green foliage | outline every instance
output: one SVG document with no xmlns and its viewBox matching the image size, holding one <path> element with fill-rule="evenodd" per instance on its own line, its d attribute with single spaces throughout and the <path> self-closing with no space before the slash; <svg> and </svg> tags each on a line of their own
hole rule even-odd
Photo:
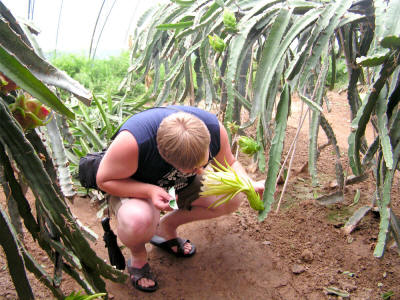
<svg viewBox="0 0 400 300">
<path fill-rule="evenodd" d="M 149 95 L 145 90 L 144 84 L 135 84 L 128 90 L 119 90 L 119 86 L 126 78 L 126 74 L 129 64 L 129 56 L 128 52 L 123 52 L 118 56 L 111 57 L 104 59 L 98 59 L 90 60 L 85 55 L 71 54 L 64 54 L 52 59 L 52 63 L 61 69 L 93 91 L 93 101 L 90 107 L 84 105 L 74 99 L 70 99 L 69 94 L 63 94 L 63 96 L 70 106 L 76 115 L 76 121 L 68 121 L 69 127 L 69 132 L 68 136 L 63 138 L 68 139 L 66 145 L 68 158 L 70 163 L 69 167 L 77 184 L 77 169 L 79 158 L 90 152 L 100 151 L 106 148 L 112 136 L 127 117 L 143 109 L 143 105 L 152 101 Z M 137 75 L 132 79 L 137 79 Z"/>
<path fill-rule="evenodd" d="M 341 58 L 336 58 L 336 62 L 335 83 L 335 87 L 336 89 L 340 89 L 346 86 L 348 82 L 348 72 L 345 59 L 344 57 L 339 57 Z M 332 69 L 332 65 L 330 65 L 327 76 L 326 80 L 326 84 L 328 87 L 332 80 L 333 73 Z"/>
<path fill-rule="evenodd" d="M 381 41 L 381 46 L 385 48 L 391 48 L 391 49 L 395 48 L 400 49 L 400 39 L 399 37 L 394 35 L 395 36 L 388 36 L 384 37 Z"/>
<path fill-rule="evenodd" d="M 391 299 L 391 297 L 392 297 L 396 294 L 392 291 L 388 291 L 386 292 L 381 295 L 382 299 L 387 300 Z"/>
<path fill-rule="evenodd" d="M 258 143 L 258 142 L 251 138 L 246 136 L 241 136 L 238 141 L 239 147 L 241 151 L 242 152 L 249 155 L 253 155 L 259 151 L 261 147 Z"/>
<path fill-rule="evenodd" d="M 74 118 L 74 114 L 56 97 L 52 91 L 27 68 L 17 59 L 19 54 L 12 55 L 0 45 L 0 71 L 11 80 L 16 83 L 16 85 L 20 87 L 42 102 L 60 113 L 65 115 L 71 118 Z M 63 79 L 58 79 L 61 81 Z"/>
<path fill-rule="evenodd" d="M 209 38 L 209 42 L 212 48 L 217 52 L 222 52 L 225 50 L 226 46 L 226 45 L 223 39 L 216 35 L 212 35 L 214 36 L 209 35 L 208 38 Z"/>
<path fill-rule="evenodd" d="M 72 292 L 71 294 L 64 298 L 64 300 L 89 300 L 94 299 L 103 298 L 103 296 L 106 296 L 106 293 L 99 293 L 91 295 L 87 295 L 81 294 L 83 292 L 81 291 L 77 292 Z"/>
<path fill-rule="evenodd" d="M 340 152 L 337 146 L 335 135 L 322 109 L 326 100 L 326 88 L 346 88 L 352 119 L 352 132 L 349 138 L 349 160 L 354 174 L 362 174 L 367 166 L 361 164 L 360 157 L 368 148 L 367 161 L 371 161 L 375 153 L 379 153 L 380 160 L 374 164 L 380 166 L 377 182 L 381 213 L 380 233 L 376 256 L 383 255 L 389 226 L 390 190 L 400 150 L 399 123 L 398 100 L 400 73 L 398 66 L 400 27 L 396 17 L 400 9 L 400 1 L 366 1 L 356 2 L 349 0 L 327 1 L 294 1 L 240 0 L 236 1 L 185 1 L 185 5 L 164 5 L 155 11 L 145 30 L 136 36 L 135 43 L 144 47 L 142 52 L 135 50 L 135 58 L 129 72 L 141 71 L 158 73 L 161 66 L 165 66 L 165 74 L 156 104 L 172 101 L 184 101 L 195 91 L 204 99 L 207 107 L 217 105 L 224 124 L 228 126 L 234 122 L 242 129 L 256 125 L 257 141 L 262 147 L 257 156 L 260 171 L 265 167 L 265 151 L 269 145 L 268 172 L 264 197 L 265 210 L 258 216 L 260 220 L 265 218 L 274 200 L 277 176 L 281 167 L 282 144 L 285 138 L 286 120 L 290 112 L 290 92 L 298 92 L 303 100 L 313 111 L 309 135 L 313 138 L 309 142 L 309 171 L 314 183 L 318 182 L 316 164 L 318 155 L 316 143 L 321 126 L 334 145 L 337 158 L 336 173 L 339 182 L 344 182 L 343 168 L 340 163 Z M 378 119 L 375 123 L 379 137 L 371 146 L 367 145 L 364 136 L 366 126 L 371 119 Z M 360 83 L 367 86 L 370 93 L 362 102 L 358 87 Z M 160 24 L 163 30 L 155 30 Z M 283 85 L 285 89 L 279 98 Z M 191 64 L 187 63 L 196 56 Z M 339 183 L 340 190 L 344 185 Z"/>
<path fill-rule="evenodd" d="M 224 9 L 223 18 L 223 22 L 225 27 L 228 32 L 232 33 L 236 33 L 238 29 L 237 28 L 237 23 L 236 18 L 234 14 L 230 9 L 226 8 Z"/>
<path fill-rule="evenodd" d="M 240 126 L 234 122 L 228 122 L 226 126 L 229 131 L 231 135 L 235 135 L 238 131 Z"/>
<path fill-rule="evenodd" d="M 92 60 L 81 54 L 62 54 L 50 60 L 53 64 L 60 69 L 64 70 L 66 73 L 89 89 L 95 94 L 104 93 L 112 95 L 119 93 L 118 88 L 120 84 L 126 75 L 129 65 L 129 52 L 123 52 L 118 56 L 114 56 L 104 59 L 96 59 Z M 142 85 L 138 92 L 143 92 L 144 89 Z"/>
</svg>

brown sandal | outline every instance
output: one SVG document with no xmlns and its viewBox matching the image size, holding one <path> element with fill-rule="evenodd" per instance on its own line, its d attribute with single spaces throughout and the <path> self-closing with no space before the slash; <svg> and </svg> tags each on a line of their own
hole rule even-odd
<svg viewBox="0 0 400 300">
<path fill-rule="evenodd" d="M 196 248 L 194 244 L 189 241 L 191 240 L 185 240 L 178 237 L 179 238 L 169 239 L 171 240 L 166 240 L 160 236 L 154 235 L 150 241 L 150 243 L 166 251 L 171 254 L 175 255 L 177 257 L 189 257 L 193 256 L 196 252 Z M 185 253 L 184 250 L 184 246 L 187 242 L 191 244 L 191 249 L 189 253 Z M 176 252 L 171 248 L 175 246 L 177 247 L 177 251 Z"/>
<path fill-rule="evenodd" d="M 147 262 L 142 268 L 138 268 L 130 267 L 130 260 L 128 260 L 128 264 L 127 268 L 130 275 L 130 278 L 133 286 L 137 289 L 141 291 L 148 292 L 153 292 L 157 290 L 158 288 L 158 284 L 154 277 L 154 276 L 151 272 L 151 270 L 149 265 Z M 154 281 L 154 285 L 152 286 L 146 287 L 142 286 L 139 284 L 139 280 L 143 278 L 146 278 Z"/>
</svg>

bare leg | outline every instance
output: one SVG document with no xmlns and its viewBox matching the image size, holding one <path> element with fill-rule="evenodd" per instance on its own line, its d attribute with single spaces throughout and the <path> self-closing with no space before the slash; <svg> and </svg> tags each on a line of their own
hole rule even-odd
<svg viewBox="0 0 400 300">
<path fill-rule="evenodd" d="M 206 197 L 200 198 L 193 202 L 191 210 L 175 210 L 163 216 L 160 221 L 160 225 L 156 233 L 168 240 L 177 237 L 177 229 L 179 226 L 190 222 L 215 218 L 224 215 L 229 214 L 236 211 L 243 199 L 243 195 L 239 194 L 228 202 L 215 208 L 207 208 L 218 198 L 214 197 Z M 191 245 L 187 243 L 184 248 L 185 253 L 189 253 L 191 249 Z"/>
<path fill-rule="evenodd" d="M 121 206 L 118 210 L 117 215 L 118 236 L 123 244 L 130 249 L 131 255 L 131 266 L 137 268 L 142 268 L 147 262 L 147 254 L 145 245 L 155 233 L 159 219 L 159 212 L 150 201 L 148 201 L 137 199 L 131 199 L 129 200 L 124 200 Z M 138 281 L 141 286 L 148 287 L 154 285 L 154 281 L 144 278 L 143 278 Z"/>
</svg>

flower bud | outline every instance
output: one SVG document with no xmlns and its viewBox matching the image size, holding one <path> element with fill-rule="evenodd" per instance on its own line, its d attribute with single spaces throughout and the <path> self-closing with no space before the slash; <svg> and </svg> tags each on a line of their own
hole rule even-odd
<svg viewBox="0 0 400 300">
<path fill-rule="evenodd" d="M 251 138 L 246 136 L 241 136 L 238 142 L 240 149 L 243 153 L 250 155 L 253 155 L 261 149 L 261 147 L 258 143 L 258 142 Z"/>
<path fill-rule="evenodd" d="M 227 8 L 224 9 L 223 18 L 223 22 L 228 32 L 235 33 L 237 32 L 237 23 L 236 18 L 233 12 Z"/>
<path fill-rule="evenodd" d="M 213 49 L 218 52 L 223 52 L 225 50 L 226 46 L 226 45 L 223 39 L 222 39 L 216 35 L 212 36 L 209 35 L 209 42 Z"/>
</svg>

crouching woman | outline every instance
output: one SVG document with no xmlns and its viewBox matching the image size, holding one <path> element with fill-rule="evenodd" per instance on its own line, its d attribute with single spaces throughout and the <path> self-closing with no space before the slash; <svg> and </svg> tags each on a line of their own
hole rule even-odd
<svg viewBox="0 0 400 300">
<path fill-rule="evenodd" d="M 228 163 L 239 175 L 247 176 L 246 172 L 232 154 L 226 130 L 215 115 L 195 107 L 183 106 L 168 106 L 149 109 L 130 117 L 121 127 L 100 164 L 96 179 L 99 188 L 111 195 L 110 205 L 117 217 L 117 228 L 119 240 L 130 250 L 131 257 L 128 261 L 128 268 L 133 286 L 142 291 L 152 292 L 158 288 L 157 282 L 150 270 L 145 244 L 149 242 L 178 257 L 189 257 L 195 254 L 196 248 L 193 243 L 177 236 L 177 228 L 181 225 L 194 221 L 209 219 L 232 213 L 238 208 L 244 196 L 240 194 L 226 203 L 215 208 L 207 208 L 217 200 L 216 196 L 200 197 L 201 175 L 204 169 L 214 158 L 222 164 Z M 179 209 L 173 211 L 169 205 L 171 197 L 167 192 L 171 187 L 175 187 Z M 262 196 L 264 189 L 264 182 L 253 182 L 255 190 Z M 160 211 L 168 212 L 160 220 Z"/>
</svg>

